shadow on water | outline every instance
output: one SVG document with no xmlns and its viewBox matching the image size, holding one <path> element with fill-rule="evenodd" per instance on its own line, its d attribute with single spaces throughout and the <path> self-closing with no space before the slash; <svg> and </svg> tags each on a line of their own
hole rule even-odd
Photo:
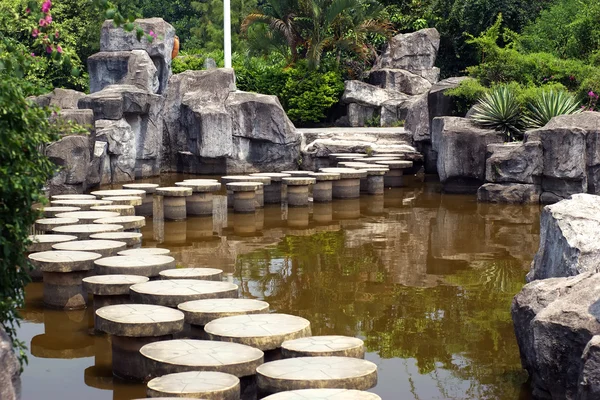
<svg viewBox="0 0 600 400">
<path fill-rule="evenodd" d="M 525 374 L 521 369 L 509 311 L 512 298 L 522 287 L 527 269 L 537 248 L 539 239 L 539 206 L 505 206 L 477 204 L 473 196 L 441 195 L 435 183 L 414 183 L 408 188 L 387 190 L 384 196 L 363 196 L 358 200 L 313 205 L 309 208 L 288 208 L 268 206 L 252 215 L 235 215 L 226 209 L 224 192 L 215 197 L 214 218 L 196 217 L 179 222 L 154 223 L 150 218 L 143 230 L 145 247 L 168 247 L 181 267 L 209 266 L 223 269 L 240 288 L 243 297 L 262 299 L 269 302 L 272 310 L 300 315 L 312 321 L 313 334 L 342 334 L 364 338 L 368 349 L 367 358 L 379 366 L 379 384 L 371 391 L 386 399 L 473 399 L 530 400 Z M 144 396 L 144 386 L 116 381 L 111 376 L 110 342 L 107 336 L 94 335 L 92 311 L 65 312 L 46 310 L 41 305 L 41 284 L 30 284 L 20 337 L 30 344 L 29 364 L 23 375 L 23 394 L 25 400 L 42 398 L 129 399 Z M 183 176 L 161 176 L 161 184 L 170 184 Z"/>
</svg>

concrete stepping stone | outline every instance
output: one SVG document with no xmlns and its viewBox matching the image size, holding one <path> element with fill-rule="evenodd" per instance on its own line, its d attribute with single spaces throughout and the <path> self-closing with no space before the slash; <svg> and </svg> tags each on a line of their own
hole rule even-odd
<svg viewBox="0 0 600 400">
<path fill-rule="evenodd" d="M 155 378 L 148 382 L 147 387 L 147 395 L 154 398 L 162 396 L 190 397 L 209 400 L 240 400 L 240 382 L 238 378 L 230 374 L 220 372 L 202 371 L 192 371 L 166 375 L 161 377 Z"/>
<path fill-rule="evenodd" d="M 93 294 L 93 299 L 94 311 L 106 306 L 131 303 L 129 292 L 129 287 L 135 284 L 147 282 L 150 278 L 146 277 L 133 275 L 98 275 L 84 278 L 82 282 L 84 290 L 88 293 Z"/>
<path fill-rule="evenodd" d="M 91 239 L 87 240 L 72 241 L 63 243 L 59 243 L 52 246 L 53 250 L 76 251 L 83 251 L 94 252 L 102 255 L 102 257 L 107 257 L 117 255 L 118 252 L 126 248 L 126 243 L 112 240 L 102 240 Z"/>
<path fill-rule="evenodd" d="M 258 204 L 256 199 L 257 197 L 257 191 L 262 187 L 262 183 L 256 182 L 232 182 L 226 184 L 227 190 L 233 193 L 233 210 L 237 213 L 255 213 Z M 229 198 L 228 203 L 229 205 Z"/>
<path fill-rule="evenodd" d="M 76 218 L 46 218 L 42 219 L 35 220 L 35 230 L 43 232 L 51 232 L 54 228 L 58 227 L 71 225 L 79 223 L 79 220 Z"/>
<path fill-rule="evenodd" d="M 264 204 L 280 204 L 282 199 L 282 178 L 291 177 L 291 175 L 285 173 L 267 172 L 262 173 L 254 173 L 250 174 L 250 177 L 265 177 L 270 179 L 270 184 L 263 187 L 264 193 Z"/>
<path fill-rule="evenodd" d="M 93 221 L 93 223 L 106 225 L 107 224 L 112 224 L 121 225 L 125 231 L 137 231 L 146 225 L 146 221 L 145 217 L 141 216 L 115 216 L 113 217 L 105 218 L 101 218 Z"/>
<path fill-rule="evenodd" d="M 140 196 L 113 196 L 111 197 L 104 197 L 103 200 L 106 200 L 111 202 L 111 204 L 118 205 L 141 206 L 143 203 L 143 198 Z"/>
<path fill-rule="evenodd" d="M 119 232 L 123 230 L 123 227 L 120 225 L 108 224 L 103 225 L 99 224 L 81 224 L 77 225 L 71 225 L 61 226 L 57 227 L 52 230 L 55 233 L 71 235 L 76 236 L 81 240 L 85 240 L 89 239 L 91 234 L 110 232 Z"/>
<path fill-rule="evenodd" d="M 99 233 L 90 235 L 90 239 L 111 240 L 120 241 L 126 243 L 127 248 L 132 248 L 141 246 L 142 240 L 142 234 L 137 232 L 106 232 L 104 233 Z"/>
<path fill-rule="evenodd" d="M 135 215 L 135 210 L 134 206 L 126 205 L 116 205 L 112 204 L 114 205 L 95 206 L 91 207 L 92 212 L 93 211 L 111 211 L 119 213 L 122 216 L 130 216 Z"/>
<path fill-rule="evenodd" d="M 222 281 L 223 270 L 214 268 L 177 268 L 175 269 L 165 270 L 160 272 L 160 279 L 192 279 L 212 281 Z"/>
<path fill-rule="evenodd" d="M 328 158 L 332 161 L 337 162 L 339 157 L 340 158 L 346 158 L 350 157 L 357 158 L 364 158 L 368 157 L 368 155 L 363 153 L 330 153 Z"/>
<path fill-rule="evenodd" d="M 113 305 L 100 308 L 95 312 L 95 329 L 111 335 L 112 349 L 112 362 L 113 374 L 121 378 L 140 381 L 145 379 L 148 374 L 143 358 L 139 352 L 140 348 L 147 344 L 162 340 L 171 340 L 172 335 L 183 330 L 184 316 L 182 312 L 171 308 L 154 305 L 132 304 L 123 304 L 121 305 Z"/>
<path fill-rule="evenodd" d="M 239 182 L 246 183 L 259 183 L 263 184 L 256 189 L 256 197 L 257 207 L 264 207 L 264 198 L 265 186 L 271 185 L 271 180 L 269 177 L 261 176 L 239 175 L 234 175 L 230 176 L 225 176 L 221 178 L 221 183 L 226 184 Z M 233 192 L 228 189 L 228 205 L 232 203 L 233 199 L 232 194 Z"/>
<path fill-rule="evenodd" d="M 216 179 L 206 178 L 194 178 L 190 179 L 186 179 L 182 181 L 184 182 L 188 182 L 207 183 L 211 183 L 220 182 Z"/>
<path fill-rule="evenodd" d="M 365 163 L 374 164 L 381 161 L 400 161 L 400 157 L 398 156 L 390 156 L 392 157 L 386 156 L 372 156 L 374 157 L 369 157 L 356 159 L 356 161 Z"/>
<path fill-rule="evenodd" d="M 292 177 L 312 177 L 313 171 L 304 171 L 298 170 L 296 171 L 284 171 L 280 172 L 291 176 Z"/>
<path fill-rule="evenodd" d="M 46 234 L 40 234 L 38 235 L 31 235 L 28 237 L 31 242 L 28 247 L 27 252 L 30 253 L 38 252 L 51 251 L 54 244 L 62 243 L 77 240 L 77 237 L 72 235 Z"/>
<path fill-rule="evenodd" d="M 130 288 L 130 294 L 133 301 L 142 304 L 155 304 L 175 308 L 180 304 L 187 301 L 214 298 L 236 298 L 238 295 L 238 286 L 228 282 L 221 282 L 200 280 L 184 279 L 171 279 L 169 280 L 158 280 L 135 285 Z"/>
<path fill-rule="evenodd" d="M 205 331 L 212 340 L 216 340 L 240 343 L 255 347 L 264 351 L 278 349 L 284 341 L 312 335 L 311 334 L 310 322 L 303 318 L 296 316 L 285 314 L 251 314 L 226 317 L 214 320 L 205 325 Z"/>
<path fill-rule="evenodd" d="M 113 197 L 133 196 L 144 198 L 146 195 L 146 191 L 138 189 L 112 189 L 108 190 L 104 190 L 94 191 L 90 193 L 98 198 Z"/>
<path fill-rule="evenodd" d="M 78 223 L 83 224 L 89 224 L 93 223 L 96 219 L 115 217 L 119 216 L 120 214 L 116 212 L 106 211 L 75 211 L 71 212 L 67 212 L 56 214 L 56 218 L 74 218 L 78 219 Z"/>
<path fill-rule="evenodd" d="M 301 357 L 328 356 L 334 356 L 360 358 L 364 358 L 365 352 L 364 342 L 361 339 L 353 337 L 331 335 L 329 336 L 314 336 L 287 341 L 282 344 L 282 354 L 284 358 Z"/>
<path fill-rule="evenodd" d="M 50 198 L 53 200 L 92 200 L 96 199 L 96 197 L 92 195 L 84 194 L 64 194 L 62 195 L 55 195 Z"/>
<path fill-rule="evenodd" d="M 199 216 L 206 215 L 213 215 L 213 192 L 219 191 L 221 188 L 221 184 L 217 182 L 211 182 L 190 180 L 188 181 L 174 183 L 177 187 L 183 187 L 192 188 L 192 195 L 187 197 L 186 198 L 186 209 L 187 215 Z"/>
<path fill-rule="evenodd" d="M 143 255 L 147 256 L 152 255 L 168 255 L 172 252 L 168 249 L 162 248 L 140 248 L 136 249 L 121 250 L 117 255 L 124 256 L 132 256 Z"/>
<path fill-rule="evenodd" d="M 133 256 L 117 256 L 104 258 L 96 261 L 95 266 L 96 273 L 100 275 L 106 275 L 119 274 L 144 276 L 152 278 L 157 277 L 162 270 L 169 269 L 175 267 L 175 260 L 172 256 L 158 255 L 137 255 Z"/>
<path fill-rule="evenodd" d="M 340 179 L 340 173 L 331 173 L 319 172 L 312 175 L 316 180 L 316 182 L 313 188 L 313 202 L 318 203 L 331 202 L 333 197 L 332 193 L 332 189 L 333 181 L 336 181 Z"/>
<path fill-rule="evenodd" d="M 347 168 L 322 168 L 320 172 L 333 173 L 340 173 L 340 180 L 333 181 L 332 186 L 332 194 L 334 199 L 354 199 L 360 197 L 360 179 L 367 177 L 367 171 L 359 169 Z"/>
<path fill-rule="evenodd" d="M 412 167 L 414 162 L 410 161 L 395 160 L 387 161 L 380 160 L 375 162 L 376 165 L 381 165 L 389 168 L 389 172 L 384 176 L 384 185 L 387 187 L 401 187 L 405 184 L 403 182 L 404 170 Z"/>
<path fill-rule="evenodd" d="M 381 400 L 381 397 L 373 393 L 363 391 L 343 389 L 305 389 L 301 390 L 287 391 L 274 394 L 262 399 L 264 400 Z"/>
<path fill-rule="evenodd" d="M 153 216 L 153 202 L 154 194 L 159 186 L 158 184 L 148 183 L 132 183 L 130 184 L 124 184 L 123 189 L 139 190 L 143 190 L 146 194 L 142 201 L 142 205 L 135 207 L 135 214 L 141 216 Z"/>
<path fill-rule="evenodd" d="M 164 219 L 169 220 L 184 220 L 187 215 L 186 197 L 192 196 L 193 192 L 192 188 L 174 186 L 176 187 L 164 187 L 156 189 L 156 194 L 162 196 L 163 196 L 163 211 Z"/>
<path fill-rule="evenodd" d="M 303 207 L 308 206 L 309 202 L 309 186 L 316 184 L 316 179 L 312 177 L 287 177 L 282 179 L 283 184 L 287 186 L 287 202 L 288 206 L 295 207 Z"/>
<path fill-rule="evenodd" d="M 44 207 L 43 209 L 43 213 L 45 218 L 52 218 L 56 217 L 57 214 L 61 213 L 78 211 L 81 210 L 79 207 L 64 206 L 51 206 L 49 207 Z"/>
<path fill-rule="evenodd" d="M 299 357 L 274 361 L 263 364 L 257 368 L 257 381 L 259 393 L 270 394 L 292 390 L 332 388 L 341 389 L 368 390 L 377 384 L 377 366 L 372 362 L 356 358 L 342 357 Z"/>
<path fill-rule="evenodd" d="M 82 287 L 82 279 L 87 276 L 94 267 L 93 262 L 101 257 L 98 253 L 78 251 L 47 251 L 45 252 L 33 253 L 28 256 L 30 261 L 39 269 L 43 272 L 43 300 L 46 305 L 50 307 L 70 310 L 77 309 L 81 309 L 86 307 L 87 296 Z"/>
<path fill-rule="evenodd" d="M 367 167 L 362 169 L 367 170 L 367 177 L 362 179 L 361 180 L 361 192 L 365 192 L 371 195 L 380 195 L 384 193 L 385 186 L 384 185 L 384 176 L 389 173 L 389 169 Z"/>
<path fill-rule="evenodd" d="M 187 339 L 163 341 L 149 344 L 142 347 L 140 352 L 147 362 L 152 377 L 161 376 L 174 373 L 193 371 L 211 371 L 227 373 L 240 378 L 255 375 L 257 367 L 264 363 L 264 354 L 261 350 L 245 345 L 234 343 Z"/>
<path fill-rule="evenodd" d="M 366 163 L 362 162 L 352 161 L 343 161 L 338 163 L 338 167 L 346 168 L 350 168 L 361 169 L 365 167 L 373 166 L 373 164 Z"/>
<path fill-rule="evenodd" d="M 108 200 L 95 200 L 53 200 L 50 202 L 52 206 L 67 206 L 78 207 L 82 211 L 87 211 L 91 210 L 91 207 L 107 205 L 114 204 Z"/>
<path fill-rule="evenodd" d="M 232 298 L 232 299 L 223 298 L 221 299 L 212 299 L 196 300 L 182 303 L 178 305 L 178 309 L 184 313 L 185 317 L 185 322 L 191 325 L 204 326 L 210 322 L 217 319 L 232 316 L 254 314 L 263 314 L 269 312 L 269 305 L 267 302 L 251 299 Z"/>
</svg>

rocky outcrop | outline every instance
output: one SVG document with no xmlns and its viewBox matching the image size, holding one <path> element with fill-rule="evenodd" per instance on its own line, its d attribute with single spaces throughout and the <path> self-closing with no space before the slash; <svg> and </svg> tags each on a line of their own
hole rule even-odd
<svg viewBox="0 0 600 400">
<path fill-rule="evenodd" d="M 46 156 L 59 167 L 58 172 L 48 181 L 47 186 L 51 195 L 66 193 L 83 193 L 87 188 L 87 176 L 91 158 L 90 151 L 89 137 L 85 135 L 69 135 L 63 137 L 59 140 L 50 144 L 46 148 Z"/>
<path fill-rule="evenodd" d="M 542 170 L 542 146 L 540 142 L 531 141 L 526 143 L 513 143 L 491 144 L 487 146 L 486 175 L 485 177 L 487 182 L 496 183 L 510 183 L 539 184 L 541 180 Z"/>
<path fill-rule="evenodd" d="M 434 68 L 435 62 L 439 48 L 440 40 L 439 32 L 434 28 L 429 28 L 410 33 L 397 35 L 390 39 L 383 52 L 375 62 L 374 69 L 390 68 L 407 70 L 412 72 L 419 71 L 425 71 Z"/>
<path fill-rule="evenodd" d="M 458 87 L 462 81 L 473 78 L 463 77 L 452 77 L 440 81 L 434 84 L 428 92 L 428 103 L 429 119 L 432 120 L 436 117 L 447 116 L 455 116 L 457 111 L 455 103 L 452 97 L 445 95 L 448 90 Z"/>
<path fill-rule="evenodd" d="M 69 89 L 55 88 L 53 91 L 47 94 L 38 96 L 32 99 L 35 103 L 42 107 L 57 107 L 61 109 L 78 109 L 78 100 L 86 94 L 84 93 Z"/>
<path fill-rule="evenodd" d="M 96 53 L 88 58 L 88 70 L 90 78 L 90 93 L 97 92 L 110 85 L 118 84 L 131 85 L 151 93 L 158 93 L 159 89 L 159 78 L 157 69 L 147 52 L 143 50 L 134 50 L 130 51 L 104 52 Z"/>
<path fill-rule="evenodd" d="M 370 83 L 379 87 L 398 91 L 410 95 L 416 95 L 426 93 L 432 86 L 432 81 L 416 73 L 401 69 L 397 69 L 384 68 L 370 71 L 369 79 Z M 435 80 L 433 82 L 437 81 L 437 77 L 439 76 L 439 70 L 436 70 L 437 74 L 428 78 Z"/>
<path fill-rule="evenodd" d="M 20 364 L 13 350 L 11 341 L 2 327 L 0 325 L 0 399 L 5 400 L 19 400 L 21 396 Z"/>
<path fill-rule="evenodd" d="M 360 81 L 355 80 L 345 81 L 345 90 L 341 99 L 342 102 L 349 104 L 353 103 L 369 107 L 379 107 L 386 102 L 390 100 L 404 100 L 408 98 L 407 95 L 395 90 L 385 89 Z"/>
<path fill-rule="evenodd" d="M 477 198 L 479 202 L 500 203 L 519 204 L 538 203 L 540 198 L 541 193 L 539 185 L 515 183 L 487 183 L 477 188 Z"/>
</svg>

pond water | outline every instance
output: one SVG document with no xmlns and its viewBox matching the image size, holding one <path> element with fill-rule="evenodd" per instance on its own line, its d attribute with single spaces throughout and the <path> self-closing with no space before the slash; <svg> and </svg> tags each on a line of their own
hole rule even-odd
<svg viewBox="0 0 600 400">
<path fill-rule="evenodd" d="M 179 266 L 209 266 L 223 269 L 240 288 L 243 297 L 268 301 L 273 311 L 299 315 L 311 320 L 313 335 L 337 334 L 360 337 L 365 341 L 368 352 L 366 358 L 378 364 L 379 384 L 372 390 L 385 400 L 406 399 L 494 399 L 501 400 L 530 399 L 526 373 L 522 371 L 510 316 L 510 301 L 523 285 L 525 275 L 539 244 L 539 206 L 506 206 L 477 204 L 474 196 L 442 195 L 436 182 L 411 182 L 407 188 L 387 190 L 384 197 L 362 196 L 358 201 L 337 201 L 330 204 L 316 204 L 308 209 L 284 209 L 270 206 L 251 216 L 227 213 L 224 192 L 215 198 L 216 214 L 211 218 L 191 218 L 182 222 L 155 223 L 149 218 L 143 231 L 143 246 L 170 248 Z M 38 282 L 27 286 L 27 301 L 19 336 L 29 347 L 29 362 L 22 375 L 23 399 L 129 399 L 145 396 L 145 385 L 121 382 L 112 378 L 110 370 L 110 344 L 106 337 L 92 335 L 93 317 L 91 310 L 67 312 L 48 310 L 41 307 L 42 287 Z M 163 185 L 189 177 L 181 175 L 170 175 L 159 178 Z"/>
</svg>

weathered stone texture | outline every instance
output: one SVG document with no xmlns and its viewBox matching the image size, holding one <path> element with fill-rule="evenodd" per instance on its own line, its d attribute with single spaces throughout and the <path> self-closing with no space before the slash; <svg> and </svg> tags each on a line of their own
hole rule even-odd
<svg viewBox="0 0 600 400">
<path fill-rule="evenodd" d="M 485 178 L 487 182 L 498 183 L 512 183 L 539 184 L 541 180 L 542 170 L 542 146 L 540 142 L 531 141 L 526 143 L 514 143 L 492 144 L 487 147 L 486 174 Z"/>
<path fill-rule="evenodd" d="M 13 350 L 11 341 L 2 327 L 0 325 L 0 399 L 5 400 L 19 400 L 21 396 L 20 364 Z"/>
</svg>

